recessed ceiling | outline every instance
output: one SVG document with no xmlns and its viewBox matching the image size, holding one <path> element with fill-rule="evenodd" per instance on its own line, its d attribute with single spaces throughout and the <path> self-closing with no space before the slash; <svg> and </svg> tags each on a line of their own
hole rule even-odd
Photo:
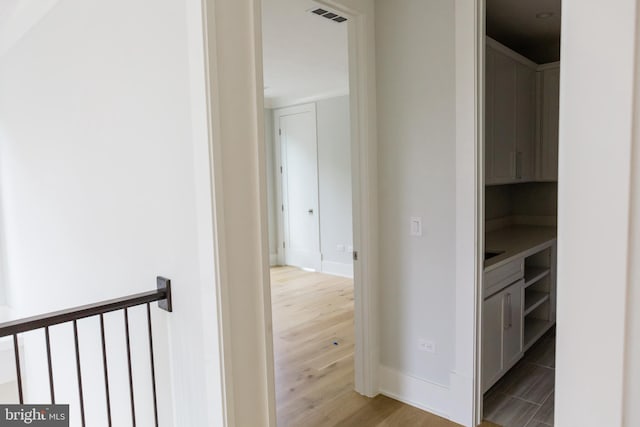
<svg viewBox="0 0 640 427">
<path fill-rule="evenodd" d="M 487 28 L 487 35 L 537 63 L 541 64 L 558 61 L 560 56 L 561 4 L 561 0 L 487 0 L 486 6 Z"/>
<path fill-rule="evenodd" d="M 265 102 L 268 106 L 280 106 L 318 97 L 345 95 L 348 91 L 347 22 L 338 22 L 313 13 L 319 6 L 311 0 L 263 0 L 263 51 Z"/>
</svg>

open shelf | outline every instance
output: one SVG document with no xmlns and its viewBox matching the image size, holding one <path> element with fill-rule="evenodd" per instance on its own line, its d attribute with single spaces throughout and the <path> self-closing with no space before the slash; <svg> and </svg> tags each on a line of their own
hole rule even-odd
<svg viewBox="0 0 640 427">
<path fill-rule="evenodd" d="M 525 289 L 525 304 L 524 317 L 530 313 L 550 298 L 550 293 L 546 292 L 535 291 L 530 289 Z"/>
<path fill-rule="evenodd" d="M 525 288 L 532 285 L 548 275 L 551 271 L 549 267 L 545 267 L 525 266 Z"/>
<path fill-rule="evenodd" d="M 552 326 L 554 322 L 547 320 L 534 318 L 530 316 L 525 318 L 524 337 L 524 346 L 523 351 L 525 351 L 532 345 Z"/>
</svg>

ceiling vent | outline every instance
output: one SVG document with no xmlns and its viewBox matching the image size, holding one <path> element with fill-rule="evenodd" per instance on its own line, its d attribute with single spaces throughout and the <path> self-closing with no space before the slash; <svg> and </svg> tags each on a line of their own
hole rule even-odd
<svg viewBox="0 0 640 427">
<path fill-rule="evenodd" d="M 330 11 L 320 8 L 312 10 L 311 9 L 311 13 L 318 15 L 335 22 L 341 23 L 347 21 L 347 18 L 339 15 Z"/>
</svg>

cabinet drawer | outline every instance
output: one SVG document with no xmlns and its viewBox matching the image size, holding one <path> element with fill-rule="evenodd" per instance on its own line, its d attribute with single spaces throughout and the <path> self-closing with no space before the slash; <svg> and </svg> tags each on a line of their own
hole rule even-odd
<svg viewBox="0 0 640 427">
<path fill-rule="evenodd" d="M 484 273 L 483 294 L 483 298 L 486 298 L 494 294 L 514 282 L 519 280 L 524 277 L 524 259 L 519 259 Z"/>
</svg>

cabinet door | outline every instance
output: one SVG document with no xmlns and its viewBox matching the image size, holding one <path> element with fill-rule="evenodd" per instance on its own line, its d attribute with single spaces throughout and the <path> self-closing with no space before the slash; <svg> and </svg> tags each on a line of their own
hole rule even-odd
<svg viewBox="0 0 640 427">
<path fill-rule="evenodd" d="M 484 152 L 485 156 L 485 184 L 495 184 L 492 171 L 493 153 L 494 149 L 493 142 L 494 118 L 493 119 L 494 97 L 494 50 L 487 45 L 485 63 L 485 106 L 485 148 Z"/>
<path fill-rule="evenodd" d="M 523 312 L 523 289 L 524 281 L 519 281 L 506 289 L 503 293 L 502 301 L 503 305 L 503 369 L 508 369 L 522 356 L 523 326 L 522 322 Z"/>
<path fill-rule="evenodd" d="M 516 62 L 500 52 L 494 50 L 493 55 L 493 110 L 492 119 L 493 123 L 492 142 L 492 148 L 488 154 L 487 163 L 488 174 L 491 178 L 491 183 L 503 183 L 515 181 L 515 172 L 516 108 Z"/>
<path fill-rule="evenodd" d="M 503 325 L 503 294 L 505 293 L 501 292 L 483 301 L 482 320 L 482 389 L 484 393 L 498 378 L 501 375 L 503 366 L 502 359 L 503 351 L 502 347 Z"/>
<path fill-rule="evenodd" d="M 536 72 L 532 69 L 522 64 L 518 63 L 516 66 L 516 142 L 516 179 L 519 181 L 531 181 L 535 179 L 535 158 L 536 152 L 535 148 L 536 106 Z"/>
<path fill-rule="evenodd" d="M 540 179 L 548 181 L 557 181 L 558 173 L 558 143 L 559 109 L 560 68 L 546 69 L 542 75 L 542 105 L 541 124 L 542 128 L 540 145 Z"/>
</svg>

